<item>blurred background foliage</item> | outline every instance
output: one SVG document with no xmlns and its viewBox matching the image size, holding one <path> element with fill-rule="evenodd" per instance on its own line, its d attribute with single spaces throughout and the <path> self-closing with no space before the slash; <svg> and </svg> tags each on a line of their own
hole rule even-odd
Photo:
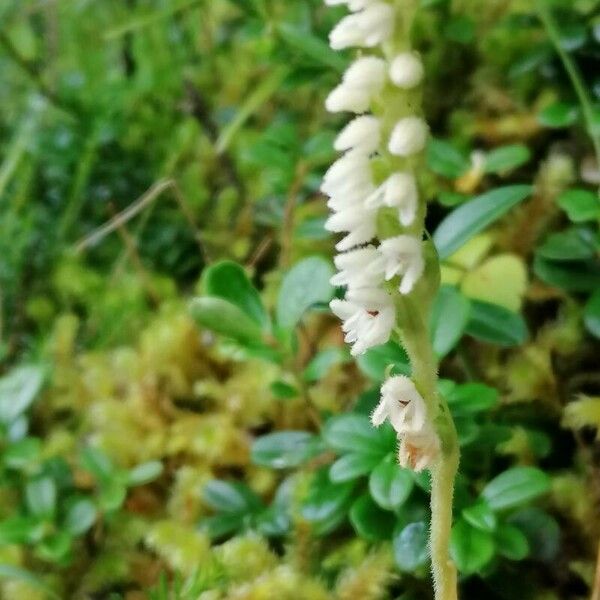
<svg viewBox="0 0 600 600">
<path fill-rule="evenodd" d="M 329 286 L 333 241 L 323 228 L 327 208 L 318 190 L 321 176 L 333 159 L 332 140 L 344 119 L 324 113 L 323 101 L 352 56 L 330 51 L 326 35 L 342 12 L 314 0 L 4 0 L 0 5 L 0 484 L 0 594 L 2 598 L 269 600 L 430 598 L 426 546 L 428 481 L 395 468 L 390 432 L 370 430 L 366 419 L 388 366 L 403 374 L 410 369 L 397 339 L 352 363 L 326 304 L 335 292 Z M 426 64 L 426 113 L 434 135 L 427 152 L 426 194 L 431 201 L 428 224 L 443 258 L 442 286 L 431 317 L 442 382 L 460 430 L 463 459 L 457 491 L 453 552 L 461 573 L 462 598 L 600 598 L 595 564 L 600 527 L 600 383 L 598 375 L 600 324 L 600 170 L 600 3 L 596 0 L 422 0 L 414 36 Z"/>
</svg>

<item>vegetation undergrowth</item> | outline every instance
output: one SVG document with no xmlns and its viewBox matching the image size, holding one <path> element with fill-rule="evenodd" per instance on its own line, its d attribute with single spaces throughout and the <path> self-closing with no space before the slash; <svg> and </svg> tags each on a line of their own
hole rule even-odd
<svg viewBox="0 0 600 600">
<path fill-rule="evenodd" d="M 6 0 L 0 4 L 0 578 L 0 598 L 203 600 L 432 599 L 429 544 L 431 477 L 397 465 L 397 436 L 388 422 L 375 429 L 369 421 L 385 379 L 414 373 L 400 332 L 353 358 L 327 305 L 344 291 L 331 284 L 335 241 L 325 227 L 329 212 L 319 186 L 336 156 L 334 141 L 348 118 L 326 112 L 324 102 L 355 56 L 352 51 L 333 52 L 327 35 L 347 12 L 343 6 L 273 0 L 48 2 Z M 433 393 L 444 398 L 456 426 L 461 459 L 454 494 L 449 553 L 457 568 L 459 598 L 579 599 L 600 597 L 599 541 L 600 317 L 600 171 L 598 165 L 600 3 L 595 0 L 422 0 L 416 4 L 410 42 L 423 61 L 422 111 L 431 132 L 419 166 L 419 191 L 427 205 L 426 239 L 440 258 L 440 281 L 425 322 L 439 375 Z"/>
</svg>

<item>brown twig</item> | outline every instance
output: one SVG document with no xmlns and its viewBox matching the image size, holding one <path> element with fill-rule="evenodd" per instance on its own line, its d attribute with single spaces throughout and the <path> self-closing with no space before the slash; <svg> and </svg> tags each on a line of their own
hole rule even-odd
<svg viewBox="0 0 600 600">
<path fill-rule="evenodd" d="M 273 244 L 273 236 L 270 234 L 263 238 L 254 251 L 250 256 L 246 262 L 246 266 L 249 268 L 253 268 L 261 261 L 264 256 L 269 250 Z"/>
<path fill-rule="evenodd" d="M 126 253 L 144 286 L 154 306 L 160 305 L 160 298 L 153 286 L 151 280 L 146 271 L 138 251 L 136 241 L 129 233 L 124 222 L 116 218 L 119 215 L 115 215 L 113 219 L 116 223 L 116 230 L 125 247 Z M 114 207 L 111 203 L 110 209 L 114 211 Z"/>
<path fill-rule="evenodd" d="M 109 234 L 117 230 L 139 214 L 156 200 L 166 190 L 173 189 L 173 197 L 194 232 L 194 237 L 201 253 L 206 257 L 206 253 L 201 242 L 201 234 L 192 212 L 186 202 L 176 182 L 172 179 L 163 179 L 153 184 L 147 191 L 124 210 L 116 214 L 105 224 L 78 241 L 74 247 L 74 251 L 79 254 L 96 245 Z"/>
</svg>

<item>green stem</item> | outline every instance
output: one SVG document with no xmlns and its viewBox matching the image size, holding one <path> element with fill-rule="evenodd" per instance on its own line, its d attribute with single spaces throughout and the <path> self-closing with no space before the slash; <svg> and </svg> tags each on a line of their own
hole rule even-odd
<svg viewBox="0 0 600 600">
<path fill-rule="evenodd" d="M 452 523 L 454 480 L 458 469 L 459 457 L 456 444 L 449 453 L 443 452 L 439 460 L 432 470 L 430 549 L 436 600 L 457 600 L 457 573 L 456 568 L 449 554 L 450 538 Z"/>
<path fill-rule="evenodd" d="M 422 306 L 407 297 L 403 306 L 404 321 L 402 340 L 410 359 L 413 380 L 426 403 L 429 413 L 429 417 L 435 424 L 441 445 L 440 456 L 432 469 L 430 550 L 436 600 L 457 600 L 457 573 L 449 552 L 452 523 L 454 482 L 458 468 L 459 460 L 458 441 L 455 427 L 446 400 L 437 393 L 437 363 L 430 339 L 428 328 L 422 314 Z"/>
<path fill-rule="evenodd" d="M 594 125 L 594 113 L 591 99 L 589 95 L 577 66 L 570 55 L 565 51 L 561 44 L 560 35 L 556 22 L 549 8 L 547 0 L 537 0 L 537 11 L 550 39 L 556 50 L 570 79 L 581 106 L 586 125 L 586 129 L 591 140 L 595 151 L 597 164 L 600 165 L 600 129 Z"/>
</svg>

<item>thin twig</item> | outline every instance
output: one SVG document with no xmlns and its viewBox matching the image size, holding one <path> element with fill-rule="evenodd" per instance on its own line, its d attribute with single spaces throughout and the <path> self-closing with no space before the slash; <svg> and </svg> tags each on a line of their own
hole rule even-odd
<svg viewBox="0 0 600 600">
<path fill-rule="evenodd" d="M 154 306 L 160 305 L 160 298 L 153 286 L 151 280 L 144 267 L 141 258 L 137 249 L 137 245 L 134 238 L 129 233 L 124 222 L 117 219 L 118 215 L 115 215 L 116 225 L 116 229 L 125 247 L 127 255 L 138 274 Z"/>
<path fill-rule="evenodd" d="M 140 197 L 128 207 L 119 213 L 115 214 L 108 222 L 77 242 L 74 247 L 74 251 L 79 254 L 91 247 L 96 246 L 100 241 L 139 214 L 165 191 L 171 188 L 174 192 L 173 196 L 194 232 L 194 236 L 201 253 L 206 254 L 201 242 L 200 232 L 194 218 L 193 214 L 189 209 L 181 192 L 175 181 L 171 179 L 160 180 L 154 184 Z"/>
<path fill-rule="evenodd" d="M 549 37 L 557 52 L 570 79 L 581 106 L 586 126 L 587 132 L 592 142 L 596 156 L 597 165 L 600 165 L 600 132 L 595 125 L 594 112 L 592 102 L 577 66 L 570 55 L 564 49 L 561 43 L 560 34 L 552 13 L 546 0 L 537 0 L 537 8 L 540 19 L 545 27 Z"/>
</svg>

